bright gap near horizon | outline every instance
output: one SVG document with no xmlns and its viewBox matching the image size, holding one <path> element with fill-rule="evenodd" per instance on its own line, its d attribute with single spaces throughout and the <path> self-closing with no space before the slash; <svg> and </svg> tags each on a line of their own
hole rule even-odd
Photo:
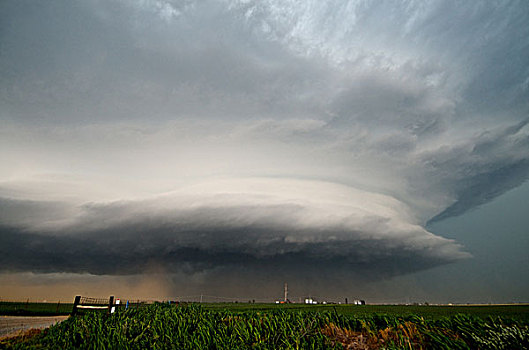
<svg viewBox="0 0 529 350">
<path fill-rule="evenodd" d="M 425 225 L 465 213 L 522 184 L 529 174 L 529 127 L 528 6 L 521 1 L 507 4 L 461 4 L 456 2 L 390 3 L 343 1 L 321 2 L 249 1 L 123 1 L 70 3 L 58 1 L 42 4 L 6 1 L 2 6 L 1 107 L 0 257 L 4 275 L 31 273 L 41 276 L 136 276 L 156 271 L 174 276 L 166 281 L 175 292 L 186 279 L 193 288 L 232 293 L 243 289 L 265 294 L 285 280 L 316 291 L 360 290 L 357 281 L 373 283 L 470 258 L 472 248 L 428 231 Z"/>
</svg>

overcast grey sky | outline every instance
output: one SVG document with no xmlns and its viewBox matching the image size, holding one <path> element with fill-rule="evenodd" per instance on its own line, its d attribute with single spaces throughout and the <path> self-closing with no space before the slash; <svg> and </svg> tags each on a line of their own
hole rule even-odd
<svg viewBox="0 0 529 350">
<path fill-rule="evenodd" d="M 525 182 L 529 176 L 529 6 L 528 2 L 388 1 L 117 0 L 115 1 L 4 1 L 0 3 L 0 246 L 0 296 L 20 295 L 20 290 L 44 297 L 102 290 L 94 287 L 104 282 L 109 293 L 173 296 L 192 294 L 272 296 L 286 280 L 297 293 L 328 296 L 361 295 L 370 300 L 402 301 L 411 298 L 464 302 L 529 300 L 527 218 L 520 211 L 529 195 Z"/>
</svg>

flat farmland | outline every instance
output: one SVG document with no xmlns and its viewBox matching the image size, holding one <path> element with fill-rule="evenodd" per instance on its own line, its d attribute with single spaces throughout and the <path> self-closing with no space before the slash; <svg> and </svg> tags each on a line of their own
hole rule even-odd
<svg viewBox="0 0 529 350">
<path fill-rule="evenodd" d="M 287 312 L 305 311 L 326 312 L 336 313 L 343 315 L 370 316 L 374 314 L 391 316 L 396 317 L 405 317 L 413 315 L 417 315 L 426 319 L 434 320 L 459 314 L 465 314 L 475 316 L 482 318 L 493 317 L 507 318 L 529 323 L 529 304 L 474 305 L 384 305 L 364 305 L 360 306 L 347 304 L 308 305 L 302 304 L 271 304 L 233 303 L 212 303 L 208 304 L 202 304 L 205 309 L 212 310 L 229 310 L 233 312 L 250 312 L 259 311 L 264 312 L 276 310 L 283 310 Z"/>
<path fill-rule="evenodd" d="M 0 315 L 9 316 L 47 316 L 68 315 L 72 312 L 73 303 L 67 303 L 55 302 L 51 303 L 45 302 L 14 302 L 0 301 Z"/>
<path fill-rule="evenodd" d="M 258 312 L 268 312 L 278 310 L 282 310 L 286 312 L 328 312 L 346 315 L 368 316 L 375 314 L 399 317 L 414 315 L 418 315 L 426 319 L 437 319 L 458 314 L 464 314 L 476 316 L 483 318 L 492 317 L 498 317 L 507 318 L 529 323 L 529 304 L 479 305 L 366 305 L 359 306 L 348 304 L 307 305 L 295 303 L 289 304 L 261 303 L 201 303 L 202 307 L 207 310 L 218 311 L 228 310 L 235 313 Z M 73 303 L 37 303 L 15 302 L 0 302 L 0 315 L 21 316 L 45 316 L 68 315 L 72 312 Z"/>
</svg>

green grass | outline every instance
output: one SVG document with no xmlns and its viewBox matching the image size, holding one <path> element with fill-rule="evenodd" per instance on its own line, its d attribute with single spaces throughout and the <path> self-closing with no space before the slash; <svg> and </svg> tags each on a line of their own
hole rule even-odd
<svg viewBox="0 0 529 350">
<path fill-rule="evenodd" d="M 327 311 L 344 315 L 368 316 L 375 314 L 398 317 L 416 315 L 429 320 L 434 320 L 458 314 L 466 314 L 483 318 L 492 317 L 508 318 L 529 324 L 529 305 L 495 305 L 465 306 L 428 306 L 406 305 L 367 305 L 361 306 L 337 304 L 323 305 L 287 304 L 259 303 L 255 304 L 245 303 L 203 303 L 203 309 L 216 311 L 228 310 L 235 313 L 269 312 L 277 310 L 283 310 L 287 312 L 309 311 L 320 312 Z M 72 312 L 73 303 L 36 303 L 14 302 L 0 302 L 0 315 L 39 316 L 67 315 Z"/>
<path fill-rule="evenodd" d="M 45 316 L 68 315 L 71 313 L 73 307 L 73 303 L 42 303 L 20 302 L 0 302 L 0 315 L 19 316 Z"/>
<path fill-rule="evenodd" d="M 275 310 L 298 311 L 336 312 L 341 315 L 346 315 L 369 316 L 373 314 L 377 314 L 397 317 L 406 316 L 417 315 L 429 320 L 433 320 L 455 315 L 460 314 L 466 314 L 483 318 L 492 317 L 497 317 L 513 319 L 529 324 L 529 305 L 490 305 L 468 306 L 430 306 L 408 305 L 366 305 L 360 306 L 339 304 L 323 305 L 287 304 L 261 304 L 239 303 L 213 303 L 209 304 L 202 304 L 205 309 L 212 310 L 221 310 L 225 309 L 239 313 L 259 311 L 266 312 Z"/>
<path fill-rule="evenodd" d="M 401 349 L 529 349 L 529 331 L 528 322 L 499 316 L 482 318 L 474 315 L 462 314 L 441 316 L 428 309 L 433 318 L 426 318 L 418 314 L 404 314 L 396 315 L 380 314 L 363 307 L 364 312 L 353 312 L 350 306 L 330 306 L 314 307 L 299 305 L 261 305 L 257 305 L 218 304 L 178 306 L 163 304 L 156 304 L 137 309 L 121 310 L 109 316 L 104 312 L 95 312 L 73 317 L 34 336 L 13 338 L 0 341 L 0 348 L 116 349 L 126 348 L 139 349 L 311 349 L 341 348 L 360 341 L 372 348 Z"/>
</svg>

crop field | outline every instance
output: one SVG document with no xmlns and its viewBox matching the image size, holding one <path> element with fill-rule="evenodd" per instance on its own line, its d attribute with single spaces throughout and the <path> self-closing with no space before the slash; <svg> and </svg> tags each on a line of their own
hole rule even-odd
<svg viewBox="0 0 529 350">
<path fill-rule="evenodd" d="M 470 306 L 466 305 L 448 306 L 444 305 L 440 306 L 412 305 L 367 305 L 359 306 L 348 304 L 307 305 L 303 304 L 262 304 L 240 303 L 211 303 L 209 304 L 202 304 L 207 310 L 230 310 L 234 312 L 268 312 L 276 310 L 292 311 L 296 312 L 301 311 L 328 312 L 337 313 L 341 315 L 369 316 L 375 314 L 393 317 L 419 316 L 428 320 L 432 320 L 459 314 L 466 314 L 482 318 L 493 317 L 498 317 L 511 319 L 523 322 L 529 324 L 529 304 L 491 305 L 484 305 Z"/>
<path fill-rule="evenodd" d="M 53 303 L 35 302 L 12 302 L 0 301 L 0 315 L 13 316 L 49 316 L 68 315 L 72 312 L 73 303 L 65 303 L 57 302 Z"/>
<path fill-rule="evenodd" d="M 151 348 L 188 349 L 412 349 L 529 349 L 529 324 L 525 317 L 507 317 L 500 315 L 482 317 L 471 314 L 451 314 L 447 316 L 433 311 L 432 306 L 422 310 L 427 312 L 391 314 L 391 309 L 383 309 L 383 313 L 363 307 L 363 312 L 357 312 L 349 306 L 293 307 L 289 306 L 228 304 L 182 305 L 153 304 L 136 309 L 120 310 L 110 316 L 104 312 L 93 312 L 69 318 L 61 323 L 44 330 L 0 341 L 0 348 L 60 348 L 64 349 L 83 348 L 110 349 L 132 348 L 139 349 Z M 512 309 L 507 312 L 517 314 Z"/>
</svg>

